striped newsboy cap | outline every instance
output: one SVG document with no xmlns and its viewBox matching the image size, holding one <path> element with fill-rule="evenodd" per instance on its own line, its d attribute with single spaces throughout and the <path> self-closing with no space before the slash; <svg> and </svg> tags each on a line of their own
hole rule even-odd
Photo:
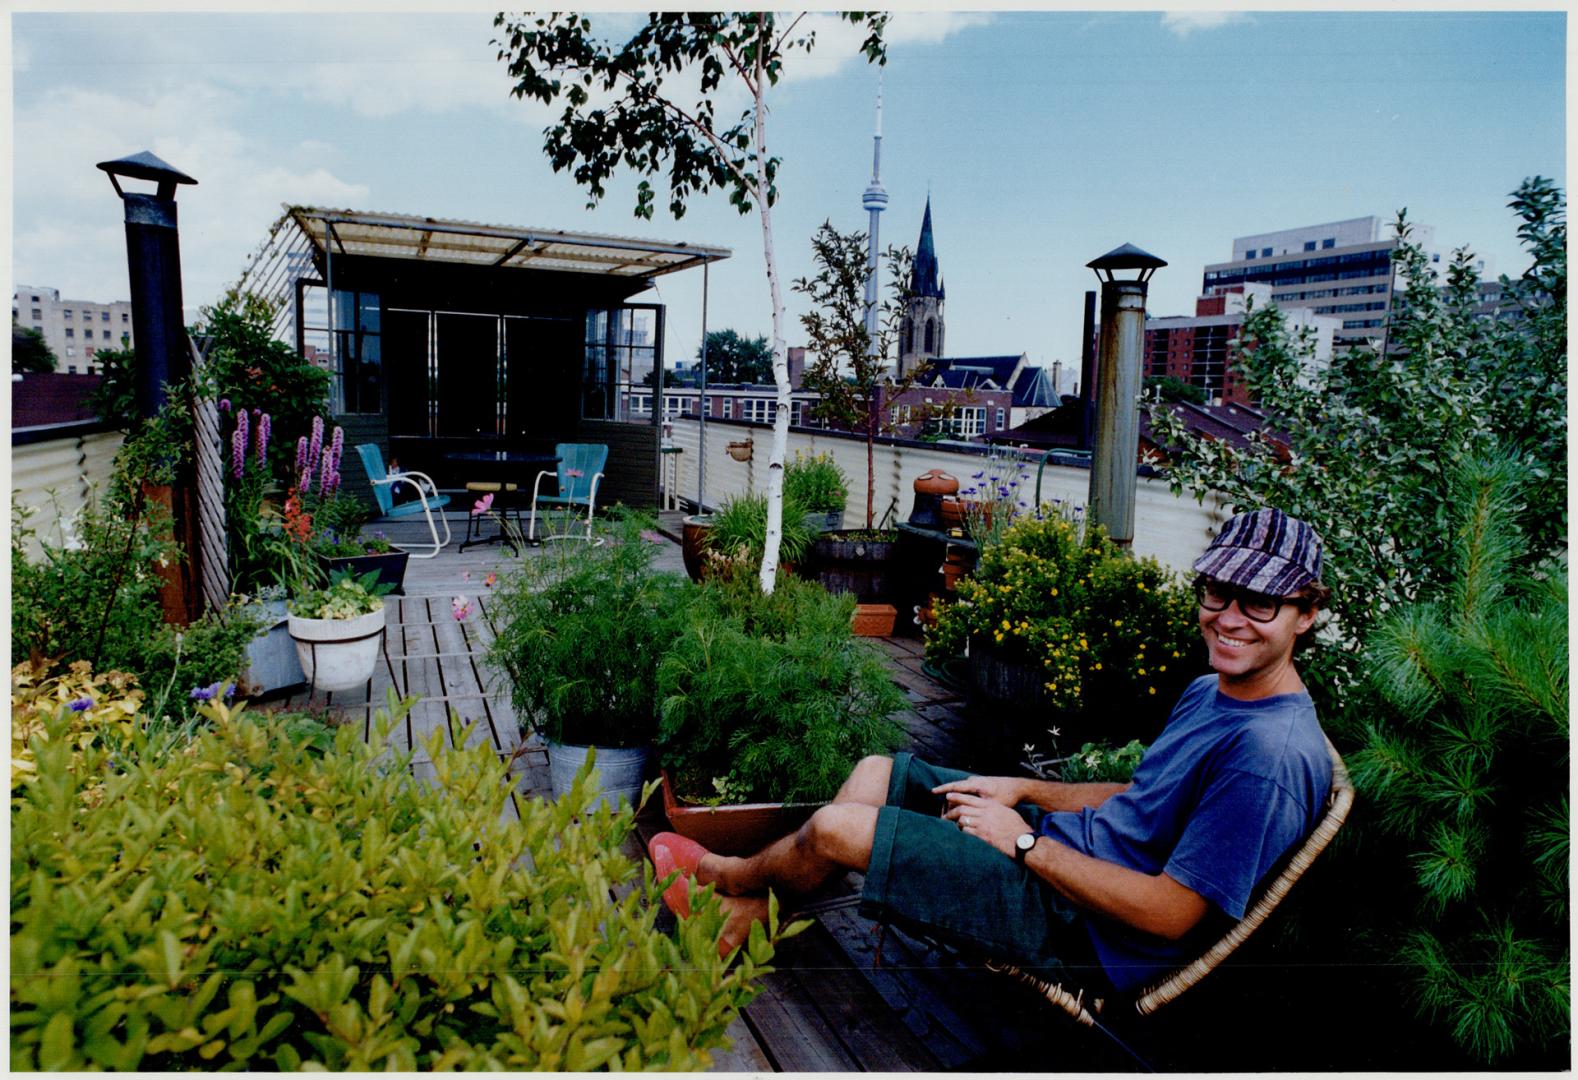
<svg viewBox="0 0 1578 1080">
<path fill-rule="evenodd" d="M 1198 573 L 1251 591 L 1273 596 L 1290 596 L 1322 575 L 1322 545 L 1320 537 L 1310 525 L 1272 507 L 1237 515 L 1230 519 L 1193 566 Z"/>
</svg>

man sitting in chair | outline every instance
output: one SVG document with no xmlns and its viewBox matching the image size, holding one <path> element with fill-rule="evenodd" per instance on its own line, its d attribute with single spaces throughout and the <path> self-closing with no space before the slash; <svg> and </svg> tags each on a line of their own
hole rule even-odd
<svg viewBox="0 0 1578 1080">
<path fill-rule="evenodd" d="M 650 850 L 659 875 L 682 871 L 664 898 L 681 917 L 688 913 L 687 878 L 716 885 L 728 915 L 723 948 L 744 942 L 752 921 L 765 919 L 767 888 L 804 895 L 845 870 L 863 871 L 862 914 L 960 944 L 1058 981 L 1063 970 L 1085 984 L 1132 991 L 1198 954 L 1205 931 L 1243 916 L 1259 881 L 1314 829 L 1331 787 L 1332 767 L 1312 703 L 1293 662 L 1294 646 L 1331 594 L 1321 582 L 1321 540 L 1310 526 L 1272 508 L 1235 516 L 1195 562 L 1200 625 L 1215 674 L 1196 679 L 1186 690 L 1129 783 L 1063 783 L 1022 778 L 977 776 L 926 764 L 907 753 L 861 760 L 831 804 L 817 810 L 799 831 L 746 858 L 718 856 L 670 832 L 653 837 Z"/>
</svg>

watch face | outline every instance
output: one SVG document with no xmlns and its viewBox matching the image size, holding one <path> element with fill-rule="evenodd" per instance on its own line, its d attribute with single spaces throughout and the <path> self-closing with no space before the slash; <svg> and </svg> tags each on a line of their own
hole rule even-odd
<svg viewBox="0 0 1578 1080">
<path fill-rule="evenodd" d="M 1024 833 L 1019 836 L 1016 841 L 1016 845 L 1019 851 L 1026 852 L 1032 849 L 1035 845 L 1037 838 L 1036 834 L 1032 833 Z"/>
</svg>

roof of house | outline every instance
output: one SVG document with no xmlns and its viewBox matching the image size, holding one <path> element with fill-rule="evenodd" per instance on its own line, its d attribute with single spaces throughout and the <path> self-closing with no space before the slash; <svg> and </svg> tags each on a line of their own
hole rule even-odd
<svg viewBox="0 0 1578 1080">
<path fill-rule="evenodd" d="M 1017 407 L 1052 407 L 1056 404 L 1051 383 L 1043 368 L 1026 364 L 1021 368 L 1025 358 L 1022 354 L 1001 356 L 938 358 L 930 362 L 932 371 L 922 382 L 951 389 L 1000 389 L 1012 391 L 1012 404 Z"/>
<path fill-rule="evenodd" d="M 526 226 L 492 225 L 466 221 L 409 215 L 288 205 L 284 213 L 320 252 L 332 244 L 334 254 L 373 256 L 498 267 L 578 272 L 624 277 L 652 277 L 731 257 L 731 249 L 684 242 L 672 242 Z"/>
<path fill-rule="evenodd" d="M 1169 408 L 1182 418 L 1188 430 L 1227 442 L 1240 450 L 1248 447 L 1248 434 L 1263 429 L 1266 417 L 1260 411 L 1243 405 L 1222 405 L 1202 406 L 1179 402 L 1170 404 Z M 1058 407 L 1017 427 L 988 436 L 989 441 L 1044 448 L 1061 447 L 1075 448 L 1079 447 L 1081 399 L 1066 395 Z M 1149 421 L 1148 410 L 1140 410 L 1140 438 L 1154 446 L 1159 444 Z M 1267 432 L 1275 439 L 1275 432 Z"/>
</svg>

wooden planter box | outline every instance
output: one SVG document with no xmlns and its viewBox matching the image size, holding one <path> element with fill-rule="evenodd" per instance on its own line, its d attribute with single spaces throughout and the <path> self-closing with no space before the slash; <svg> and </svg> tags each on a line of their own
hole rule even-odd
<svg viewBox="0 0 1578 1080">
<path fill-rule="evenodd" d="M 330 574 L 342 569 L 348 569 L 357 577 L 375 569 L 378 573 L 378 583 L 391 585 L 393 595 L 403 595 L 403 581 L 409 558 L 409 551 L 392 551 L 384 554 L 371 554 L 354 557 L 332 557 L 324 559 L 326 571 Z"/>
<path fill-rule="evenodd" d="M 822 803 L 764 803 L 717 806 L 704 806 L 687 803 L 676 794 L 669 774 L 664 769 L 661 774 L 665 813 L 674 831 L 715 853 L 739 856 L 754 854 L 775 840 L 794 832 Z"/>
</svg>

